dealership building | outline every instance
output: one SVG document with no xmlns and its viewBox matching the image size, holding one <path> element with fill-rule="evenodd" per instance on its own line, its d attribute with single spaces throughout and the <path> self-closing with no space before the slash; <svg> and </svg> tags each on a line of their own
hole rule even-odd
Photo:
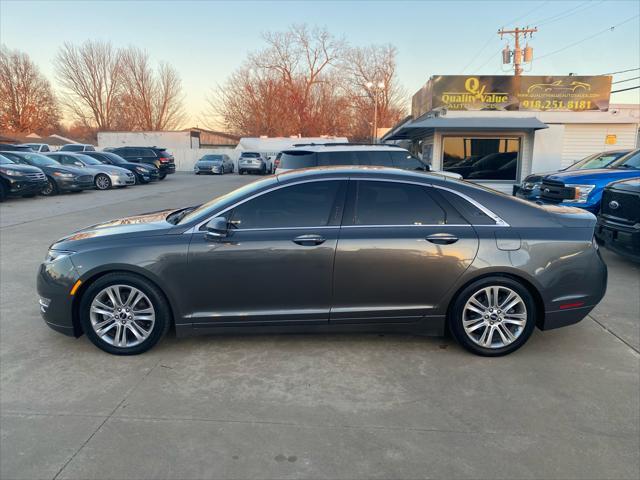
<svg viewBox="0 0 640 480">
<path fill-rule="evenodd" d="M 530 173 L 563 169 L 588 155 L 609 150 L 633 149 L 637 147 L 640 121 L 640 105 L 610 105 L 611 76 L 587 77 L 567 76 L 559 77 L 517 76 L 434 76 L 412 98 L 412 115 L 391 129 L 381 140 L 387 143 L 399 143 L 419 155 L 436 170 L 453 171 L 462 174 L 465 179 L 507 192 Z"/>
</svg>

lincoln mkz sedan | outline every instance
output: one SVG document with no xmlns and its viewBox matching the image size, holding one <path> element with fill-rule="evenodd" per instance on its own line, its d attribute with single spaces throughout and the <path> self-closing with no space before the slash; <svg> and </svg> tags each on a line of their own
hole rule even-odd
<svg viewBox="0 0 640 480">
<path fill-rule="evenodd" d="M 173 327 L 179 337 L 203 333 L 366 331 L 388 332 L 395 331 L 442 335 L 448 327 L 460 344 L 477 355 L 496 356 L 513 352 L 525 343 L 536 326 L 545 331 L 581 321 L 602 298 L 606 288 L 607 270 L 594 240 L 595 216 L 581 209 L 555 206 L 540 206 L 445 176 L 374 167 L 332 167 L 294 171 L 261 179 L 200 206 L 133 216 L 92 226 L 53 243 L 36 279 L 42 316 L 51 328 L 76 338 L 84 333 L 101 349 L 114 354 L 137 354 L 150 349 Z M 262 286 L 249 292 L 249 284 Z"/>
</svg>

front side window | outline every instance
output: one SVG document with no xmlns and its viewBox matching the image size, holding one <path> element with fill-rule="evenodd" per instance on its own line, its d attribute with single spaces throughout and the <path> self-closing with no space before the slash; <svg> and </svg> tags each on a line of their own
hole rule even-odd
<svg viewBox="0 0 640 480">
<path fill-rule="evenodd" d="M 236 207 L 227 215 L 228 221 L 238 229 L 278 228 L 291 227 L 312 227 L 325 226 L 336 223 L 339 206 L 336 201 L 340 187 L 345 185 L 345 181 L 320 181 L 300 184 L 282 188 L 259 196 Z"/>
<path fill-rule="evenodd" d="M 353 225 L 435 225 L 446 224 L 446 215 L 444 211 L 428 192 L 428 188 L 419 185 L 391 182 L 367 181 L 357 181 L 355 185 L 355 189 L 352 207 L 346 216 L 345 223 Z"/>
<path fill-rule="evenodd" d="M 463 178 L 473 180 L 516 180 L 518 169 L 520 146 L 520 139 L 507 137 L 487 138 L 455 137 L 445 137 L 443 141 L 443 170 L 460 174 Z"/>
</svg>

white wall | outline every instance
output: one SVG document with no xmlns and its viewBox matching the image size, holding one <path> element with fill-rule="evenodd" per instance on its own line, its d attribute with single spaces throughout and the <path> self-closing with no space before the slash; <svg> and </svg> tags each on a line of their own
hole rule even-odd
<svg viewBox="0 0 640 480">
<path fill-rule="evenodd" d="M 562 154 L 565 130 L 565 125 L 553 125 L 548 125 L 549 128 L 536 131 L 534 137 L 532 160 L 531 164 L 527 170 L 523 170 L 522 178 L 532 173 L 558 170 L 562 168 Z"/>
<path fill-rule="evenodd" d="M 638 124 L 570 124 L 566 125 L 561 157 L 561 167 L 564 168 L 589 155 L 603 151 L 623 149 L 632 149 L 636 147 Z M 605 144 L 606 135 L 616 135 L 616 144 Z"/>
<path fill-rule="evenodd" d="M 109 147 L 132 146 L 155 146 L 165 148 L 172 154 L 176 149 L 191 148 L 190 132 L 98 132 L 98 148 L 103 149 Z"/>
</svg>

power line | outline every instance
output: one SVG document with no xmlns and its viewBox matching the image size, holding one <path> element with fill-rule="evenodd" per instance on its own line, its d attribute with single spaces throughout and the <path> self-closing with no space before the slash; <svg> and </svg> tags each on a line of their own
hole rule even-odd
<svg viewBox="0 0 640 480">
<path fill-rule="evenodd" d="M 638 79 L 640 79 L 640 76 L 630 78 L 621 80 L 619 80 L 611 83 L 614 84 L 622 83 Z"/>
<path fill-rule="evenodd" d="M 559 15 L 555 17 L 536 25 L 547 25 L 564 19 L 575 15 L 580 14 L 591 8 L 600 4 L 604 3 L 605 0 L 601 0 L 597 2 L 593 1 L 589 2 L 585 2 L 589 5 L 580 5 L 570 12 L 564 15 Z"/>
<path fill-rule="evenodd" d="M 553 15 L 543 18 L 532 23 L 532 25 L 540 26 L 555 20 L 560 17 L 565 16 L 572 13 L 576 10 L 581 8 L 588 4 L 592 3 L 594 2 L 586 1 L 585 2 Z"/>
<path fill-rule="evenodd" d="M 640 88 L 640 84 L 639 86 L 630 87 L 630 88 L 621 89 L 613 91 L 611 91 L 611 94 L 616 93 L 632 90 Z"/>
<path fill-rule="evenodd" d="M 495 38 L 495 34 L 492 34 L 487 41 L 477 53 L 473 55 L 471 59 L 462 70 L 462 74 L 476 61 L 478 56 L 482 54 L 484 51 Z M 549 0 L 546 0 L 541 3 L 535 7 L 529 10 L 525 13 L 505 23 L 506 25 L 515 23 L 517 21 L 522 19 L 549 3 Z M 484 66 L 487 62 L 481 66 Z"/>
<path fill-rule="evenodd" d="M 601 74 L 602 75 L 612 75 L 634 71 L 640 70 L 640 68 L 631 68 L 633 69 L 629 69 L 620 71 L 612 72 Z"/>
<path fill-rule="evenodd" d="M 553 51 L 538 58 L 538 61 L 542 59 L 563 51 L 591 39 L 596 37 L 609 31 L 613 31 L 614 29 L 631 21 L 639 17 L 640 15 L 636 15 L 629 18 L 620 23 L 613 26 L 609 27 L 594 34 L 572 43 L 565 46 L 557 50 Z"/>
</svg>

